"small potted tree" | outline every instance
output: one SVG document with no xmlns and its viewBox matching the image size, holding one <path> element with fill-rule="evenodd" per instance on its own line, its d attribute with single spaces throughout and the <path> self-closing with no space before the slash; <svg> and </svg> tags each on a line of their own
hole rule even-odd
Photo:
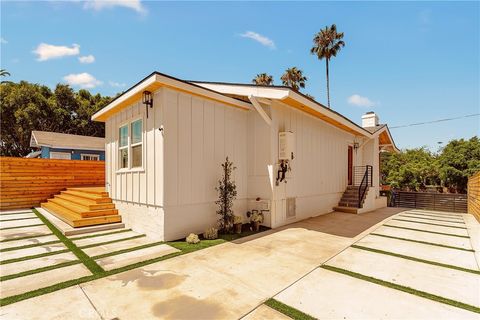
<svg viewBox="0 0 480 320">
<path fill-rule="evenodd" d="M 240 234 L 242 232 L 243 218 L 244 217 L 240 216 L 235 215 L 234 218 L 234 229 L 235 233 Z"/>
<path fill-rule="evenodd" d="M 223 177 L 218 181 L 218 185 L 216 189 L 218 193 L 218 200 L 214 202 L 218 205 L 217 213 L 220 217 L 218 221 L 219 231 L 226 233 L 231 232 L 234 222 L 233 203 L 236 198 L 237 194 L 235 182 L 231 178 L 233 170 L 236 169 L 231 161 L 230 162 L 228 156 L 225 161 L 222 165 L 223 173 Z"/>
<path fill-rule="evenodd" d="M 253 231 L 258 232 L 260 228 L 260 225 L 263 221 L 263 213 L 253 212 L 250 217 L 250 220 L 253 226 Z"/>
</svg>

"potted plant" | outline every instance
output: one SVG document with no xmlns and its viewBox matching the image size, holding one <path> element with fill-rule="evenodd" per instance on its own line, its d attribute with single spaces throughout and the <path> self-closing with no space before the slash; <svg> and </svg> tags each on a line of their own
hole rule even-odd
<svg viewBox="0 0 480 320">
<path fill-rule="evenodd" d="M 263 221 L 263 216 L 261 213 L 255 212 L 251 214 L 250 219 L 251 222 L 253 226 L 253 231 L 258 232 L 260 227 L 260 225 Z"/>
<path fill-rule="evenodd" d="M 235 233 L 240 234 L 242 232 L 243 218 L 244 217 L 240 216 L 235 215 L 234 218 L 234 223 L 233 221 Z"/>
</svg>

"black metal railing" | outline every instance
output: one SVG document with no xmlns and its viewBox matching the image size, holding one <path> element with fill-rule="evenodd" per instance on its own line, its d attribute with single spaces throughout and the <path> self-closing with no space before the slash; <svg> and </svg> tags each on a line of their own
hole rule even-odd
<svg viewBox="0 0 480 320">
<path fill-rule="evenodd" d="M 355 172 L 363 170 L 363 174 L 358 190 L 358 207 L 360 208 L 362 207 L 362 203 L 367 191 L 370 186 L 373 186 L 373 166 L 369 165 L 365 165 L 367 166 L 361 166 L 355 167 Z"/>
<path fill-rule="evenodd" d="M 462 213 L 467 213 L 467 194 L 452 194 L 438 193 L 418 192 L 394 191 L 392 193 L 391 206 L 397 207 L 422 209 L 427 210 L 444 211 Z"/>
<path fill-rule="evenodd" d="M 368 175 L 367 179 L 369 180 L 369 186 L 373 186 L 373 181 L 372 177 L 373 173 L 373 166 L 369 165 L 364 165 L 366 166 L 354 166 L 353 169 L 353 181 L 352 181 L 354 186 L 360 186 L 363 180 L 365 175 L 368 170 Z"/>
</svg>

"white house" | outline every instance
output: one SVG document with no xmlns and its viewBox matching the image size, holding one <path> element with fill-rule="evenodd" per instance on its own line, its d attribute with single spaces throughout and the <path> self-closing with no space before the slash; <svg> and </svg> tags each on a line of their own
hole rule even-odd
<svg viewBox="0 0 480 320">
<path fill-rule="evenodd" d="M 201 233 L 216 222 L 215 187 L 221 175 L 221 164 L 228 155 L 237 168 L 234 173 L 238 194 L 234 209 L 236 215 L 244 215 L 248 209 L 264 212 L 266 226 L 276 227 L 309 217 L 331 212 L 335 208 L 363 212 L 386 206 L 386 199 L 379 196 L 379 152 L 397 150 L 387 126 L 378 124 L 378 117 L 372 113 L 363 116 L 363 128 L 336 112 L 287 87 L 184 81 L 154 71 L 93 116 L 93 120 L 106 122 L 106 187 L 127 226 L 153 237 L 165 240 L 179 239 L 191 232 Z M 363 180 L 361 196 L 358 204 L 359 186 Z M 282 168 L 288 168 L 282 180 Z"/>
</svg>

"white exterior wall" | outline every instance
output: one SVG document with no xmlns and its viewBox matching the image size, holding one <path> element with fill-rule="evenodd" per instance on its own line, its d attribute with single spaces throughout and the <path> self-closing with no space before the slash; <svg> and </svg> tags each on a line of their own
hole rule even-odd
<svg viewBox="0 0 480 320">
<path fill-rule="evenodd" d="M 247 201 L 247 117 L 248 111 L 233 107 L 169 89 L 165 89 L 163 100 L 165 125 L 165 174 L 164 178 L 165 188 L 165 239 L 169 240 L 181 238 L 191 232 L 202 233 L 207 228 L 215 225 L 217 218 L 215 201 L 218 197 L 215 189 L 222 174 L 221 164 L 227 156 L 236 166 L 233 176 L 237 187 L 237 198 L 234 208 L 235 214 L 242 214 L 246 211 Z"/>
<path fill-rule="evenodd" d="M 278 162 L 278 132 L 285 131 L 293 131 L 295 139 L 295 159 L 291 161 L 292 171 L 287 174 L 287 183 L 282 182 L 279 186 L 274 187 L 274 195 L 272 221 L 273 227 L 309 217 L 331 212 L 333 207 L 337 205 L 347 185 L 348 167 L 348 146 L 353 145 L 354 136 L 319 119 L 308 114 L 284 105 L 275 101 L 272 106 L 272 124 L 271 139 L 276 142 L 272 144 L 272 157 Z M 286 219 L 285 201 L 286 197 L 296 197 L 296 217 L 290 221 Z M 354 166 L 356 160 L 354 151 Z M 275 165 L 275 178 L 277 170 Z"/>
<path fill-rule="evenodd" d="M 163 170 L 163 135 L 159 129 L 163 124 L 163 111 L 160 103 L 162 95 L 162 90 L 158 90 L 154 95 L 154 108 L 149 109 L 149 117 L 146 118 L 144 105 L 140 101 L 107 119 L 105 128 L 106 150 L 106 186 L 127 227 L 137 231 L 145 233 L 150 237 L 162 239 L 164 218 L 163 205 Z M 118 140 L 119 136 L 119 126 L 139 118 L 143 119 L 143 145 L 142 152 L 143 168 L 128 170 L 119 170 Z"/>
</svg>

